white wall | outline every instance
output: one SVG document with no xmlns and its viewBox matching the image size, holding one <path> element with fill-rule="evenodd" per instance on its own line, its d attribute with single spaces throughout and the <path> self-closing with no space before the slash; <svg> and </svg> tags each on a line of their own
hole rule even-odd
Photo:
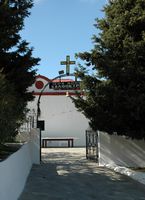
<svg viewBox="0 0 145 200">
<path fill-rule="evenodd" d="M 30 133 L 30 139 L 31 145 L 30 144 L 31 149 L 31 153 L 30 151 L 31 155 L 32 163 L 36 164 L 40 164 L 40 130 L 38 129 L 32 129 Z"/>
<path fill-rule="evenodd" d="M 15 153 L 2 162 L 0 162 L 0 200 L 17 200 L 23 189 L 27 178 L 30 171 L 33 163 L 34 163 L 38 164 L 39 162 L 38 156 L 39 152 L 38 153 L 39 147 L 35 148 L 38 141 L 36 143 L 36 137 L 34 143 L 31 141 L 25 144 Z M 33 130 L 32 136 L 34 140 L 34 135 L 39 135 L 39 132 Z"/>
<path fill-rule="evenodd" d="M 100 132 L 99 133 L 98 139 L 99 141 L 99 164 L 100 166 L 104 165 L 108 165 L 108 164 L 112 165 L 116 165 L 128 167 L 145 167 L 145 141 L 141 140 L 135 140 L 127 139 L 121 136 L 114 135 L 110 135 L 106 133 Z"/>
<path fill-rule="evenodd" d="M 40 120 L 45 120 L 45 131 L 42 131 L 42 136 L 59 137 L 68 136 L 77 138 L 74 141 L 74 146 L 85 146 L 85 131 L 88 127 L 88 121 L 84 116 L 84 115 L 77 111 L 77 110 L 72 102 L 72 100 L 64 95 L 60 95 L 55 96 L 51 95 L 42 95 L 40 102 L 41 114 Z M 37 101 L 38 97 L 37 95 L 34 101 L 28 104 L 28 108 L 37 110 Z"/>
</svg>

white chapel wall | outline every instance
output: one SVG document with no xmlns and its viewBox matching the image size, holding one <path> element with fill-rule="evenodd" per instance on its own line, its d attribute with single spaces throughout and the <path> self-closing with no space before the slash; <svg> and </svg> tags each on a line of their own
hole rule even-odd
<svg viewBox="0 0 145 200">
<path fill-rule="evenodd" d="M 57 137 L 66 137 L 70 136 L 75 138 L 74 142 L 74 146 L 85 146 L 85 131 L 88 127 L 88 121 L 84 116 L 82 113 L 78 112 L 75 106 L 72 102 L 72 100 L 64 95 L 42 95 L 40 101 L 41 115 L 39 119 L 40 120 L 45 120 L 45 131 L 42 131 L 42 137 L 44 136 Z M 37 95 L 34 101 L 29 103 L 28 106 L 31 109 L 35 109 L 36 112 L 37 108 L 37 103 L 38 97 Z"/>
</svg>

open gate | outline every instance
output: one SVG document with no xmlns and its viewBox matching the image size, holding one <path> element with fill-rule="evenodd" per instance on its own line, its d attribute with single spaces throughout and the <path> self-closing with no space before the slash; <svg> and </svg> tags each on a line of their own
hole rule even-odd
<svg viewBox="0 0 145 200">
<path fill-rule="evenodd" d="M 92 130 L 86 130 L 86 158 L 88 159 L 95 160 L 97 163 L 98 159 L 98 134 L 96 130 L 96 132 Z"/>
</svg>

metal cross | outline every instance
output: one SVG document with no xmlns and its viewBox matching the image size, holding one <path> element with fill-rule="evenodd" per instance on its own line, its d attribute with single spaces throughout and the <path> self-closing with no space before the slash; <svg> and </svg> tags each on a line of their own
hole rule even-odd
<svg viewBox="0 0 145 200">
<path fill-rule="evenodd" d="M 66 57 L 66 61 L 61 61 L 60 64 L 62 65 L 66 65 L 66 74 L 69 75 L 70 73 L 70 65 L 77 63 L 74 61 L 70 61 L 70 56 L 68 54 Z"/>
</svg>

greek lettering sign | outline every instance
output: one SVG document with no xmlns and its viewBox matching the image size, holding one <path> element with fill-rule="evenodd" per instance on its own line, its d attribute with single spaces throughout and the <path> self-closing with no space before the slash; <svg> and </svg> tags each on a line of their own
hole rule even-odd
<svg viewBox="0 0 145 200">
<path fill-rule="evenodd" d="M 58 90 L 73 90 L 80 89 L 80 81 L 75 81 L 73 82 L 52 82 L 49 84 L 49 88 L 51 89 Z"/>
</svg>

